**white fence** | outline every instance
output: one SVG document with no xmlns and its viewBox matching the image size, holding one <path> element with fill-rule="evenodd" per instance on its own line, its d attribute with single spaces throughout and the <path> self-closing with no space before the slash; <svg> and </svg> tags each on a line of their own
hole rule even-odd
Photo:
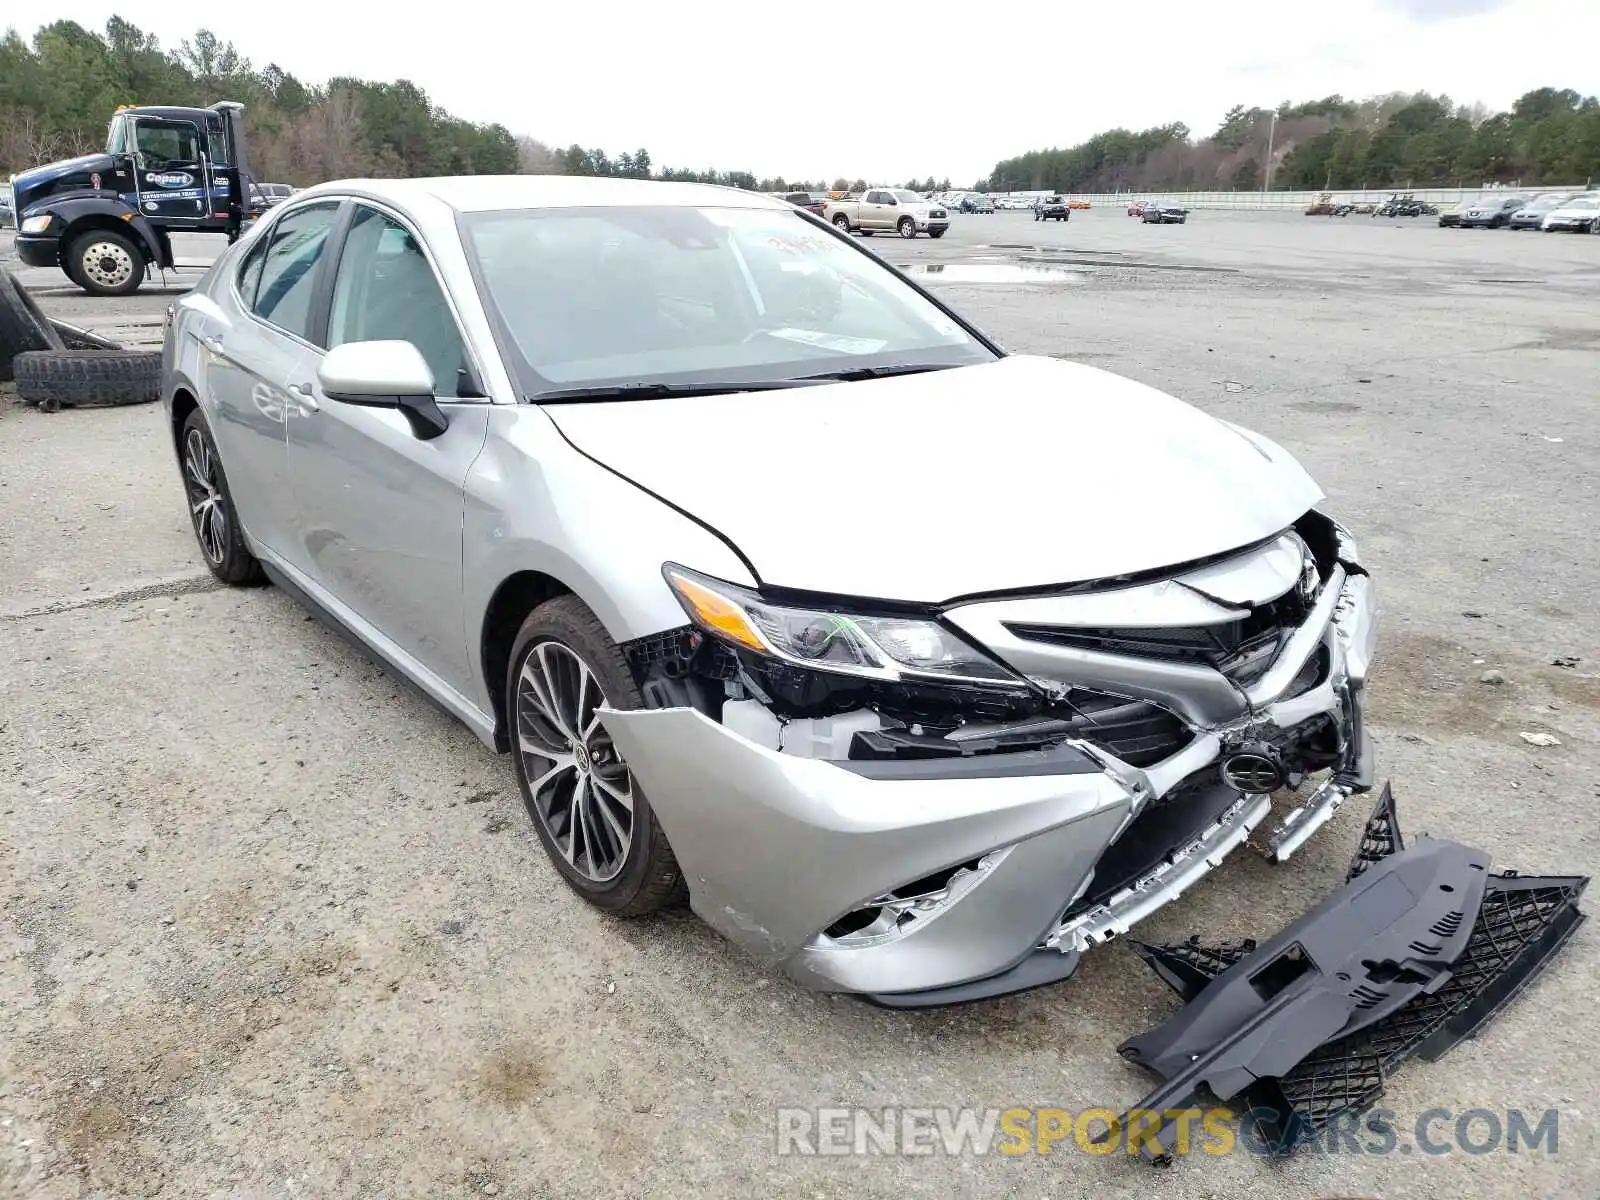
<svg viewBox="0 0 1600 1200">
<path fill-rule="evenodd" d="M 1324 193 L 1320 191 L 1244 191 L 1134 192 L 1092 194 L 1068 193 L 1070 199 L 1086 200 L 1094 207 L 1124 207 L 1139 199 L 1170 201 L 1192 209 L 1224 209 L 1278 211 L 1303 211 Z M 1503 187 L 1333 190 L 1333 199 L 1358 203 L 1381 203 L 1397 191 L 1441 207 L 1470 199 L 1488 192 L 1499 192 L 1509 195 L 1532 195 L 1550 192 L 1577 192 L 1587 190 L 1583 184 L 1564 187 L 1513 188 Z M 1034 197 L 1052 194 L 1048 192 L 993 192 L 992 197 L 1010 196 L 1027 198 L 1030 202 Z"/>
</svg>

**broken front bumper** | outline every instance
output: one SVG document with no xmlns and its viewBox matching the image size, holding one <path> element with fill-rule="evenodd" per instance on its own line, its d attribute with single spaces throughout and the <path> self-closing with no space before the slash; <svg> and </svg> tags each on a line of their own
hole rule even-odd
<svg viewBox="0 0 1600 1200">
<path fill-rule="evenodd" d="M 863 993 L 890 1004 L 942 1003 L 1017 990 L 1070 975 L 1082 950 L 1121 934 L 1211 871 L 1267 817 L 1270 798 L 1230 791 L 1212 821 L 1113 893 L 1073 909 L 1090 892 L 1096 865 L 1146 808 L 1251 742 L 1326 716 L 1339 734 L 1339 761 L 1331 776 L 1271 839 L 1273 857 L 1286 858 L 1352 793 L 1369 785 L 1372 753 L 1361 717 L 1361 695 L 1376 633 L 1372 589 L 1364 573 L 1336 567 L 1313 609 L 1268 670 L 1238 699 L 1244 715 L 1207 708 L 1206 689 L 1185 675 L 1180 692 L 1163 697 L 1195 730 L 1187 745 L 1163 761 L 1139 769 L 1086 742 L 1068 741 L 1043 750 L 915 760 L 818 759 L 761 746 L 690 708 L 603 710 L 601 716 L 674 846 L 696 913 L 731 940 L 810 988 Z M 983 641 L 1031 676 L 996 623 Z M 1312 655 L 1323 655 L 1318 683 L 1290 695 Z"/>
</svg>

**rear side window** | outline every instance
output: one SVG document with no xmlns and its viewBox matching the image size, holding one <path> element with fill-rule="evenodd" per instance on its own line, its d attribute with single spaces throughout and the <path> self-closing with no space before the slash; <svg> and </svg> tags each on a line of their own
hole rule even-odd
<svg viewBox="0 0 1600 1200">
<path fill-rule="evenodd" d="M 317 267 L 338 209 L 337 202 L 307 206 L 289 213 L 276 222 L 257 251 L 263 253 L 251 307 L 258 316 L 285 331 L 301 338 L 309 338 L 311 303 Z M 240 282 L 242 293 L 247 279 L 242 273 Z M 244 272 L 249 273 L 252 264 L 246 262 Z"/>
</svg>

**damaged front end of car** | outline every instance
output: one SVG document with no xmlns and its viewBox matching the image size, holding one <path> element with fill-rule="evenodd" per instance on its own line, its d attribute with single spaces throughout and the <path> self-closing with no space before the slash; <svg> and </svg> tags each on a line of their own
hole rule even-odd
<svg viewBox="0 0 1600 1200">
<path fill-rule="evenodd" d="M 1284 861 L 1352 794 L 1370 788 L 1373 762 L 1361 704 L 1377 626 L 1373 589 L 1346 531 L 1314 510 L 1274 537 L 1208 560 L 1122 579 L 929 606 L 871 605 L 731 584 L 670 564 L 664 574 L 691 619 L 686 625 L 624 646 L 646 707 L 601 713 L 673 844 L 698 914 L 728 937 L 809 987 L 858 993 L 886 1005 L 915 1007 L 984 998 L 1066 978 L 1088 947 L 1115 938 L 1203 877 L 1269 817 L 1271 793 L 1325 776 L 1267 840 L 1268 857 Z"/>
</svg>

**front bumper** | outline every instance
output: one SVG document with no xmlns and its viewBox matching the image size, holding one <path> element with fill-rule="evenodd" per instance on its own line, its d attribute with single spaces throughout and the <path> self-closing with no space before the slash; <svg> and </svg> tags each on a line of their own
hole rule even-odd
<svg viewBox="0 0 1600 1200">
<path fill-rule="evenodd" d="M 948 217 L 935 218 L 925 217 L 917 217 L 917 232 L 923 233 L 934 232 L 941 232 L 948 228 L 950 223 Z"/>
<path fill-rule="evenodd" d="M 1361 697 L 1375 640 L 1376 613 L 1370 580 L 1356 568 L 1337 567 L 1313 611 L 1242 701 L 1243 714 L 1206 713 L 1204 692 L 1183 716 L 1196 735 L 1173 755 L 1141 770 L 1086 742 L 1070 741 L 1048 749 L 950 759 L 865 761 L 812 758 L 763 747 L 690 708 L 603 710 L 601 717 L 657 814 L 685 873 L 695 912 L 726 937 L 809 988 L 866 994 L 889 1003 L 998 994 L 1069 974 L 1080 952 L 1123 933 L 1207 874 L 1268 817 L 1269 797 L 1236 793 L 1217 818 L 1143 875 L 1084 910 L 1068 911 L 1091 890 L 1096 864 L 1145 809 L 1253 739 L 1330 718 L 1339 734 L 1339 760 L 1330 777 L 1271 836 L 1269 856 L 1284 860 L 1352 794 L 1371 785 L 1371 747 L 1361 716 Z M 1290 696 L 1292 682 L 1312 655 L 1326 655 L 1320 683 Z M 1039 661 L 1018 663 L 1003 635 L 977 635 L 1025 674 Z M 951 616 L 971 633 L 987 621 L 974 605 Z M 1028 643 L 1043 658 L 1060 652 Z"/>
<path fill-rule="evenodd" d="M 25 265 L 33 267 L 55 267 L 59 265 L 59 238 L 52 234 L 19 234 L 15 239 L 15 248 L 19 258 Z"/>
</svg>

